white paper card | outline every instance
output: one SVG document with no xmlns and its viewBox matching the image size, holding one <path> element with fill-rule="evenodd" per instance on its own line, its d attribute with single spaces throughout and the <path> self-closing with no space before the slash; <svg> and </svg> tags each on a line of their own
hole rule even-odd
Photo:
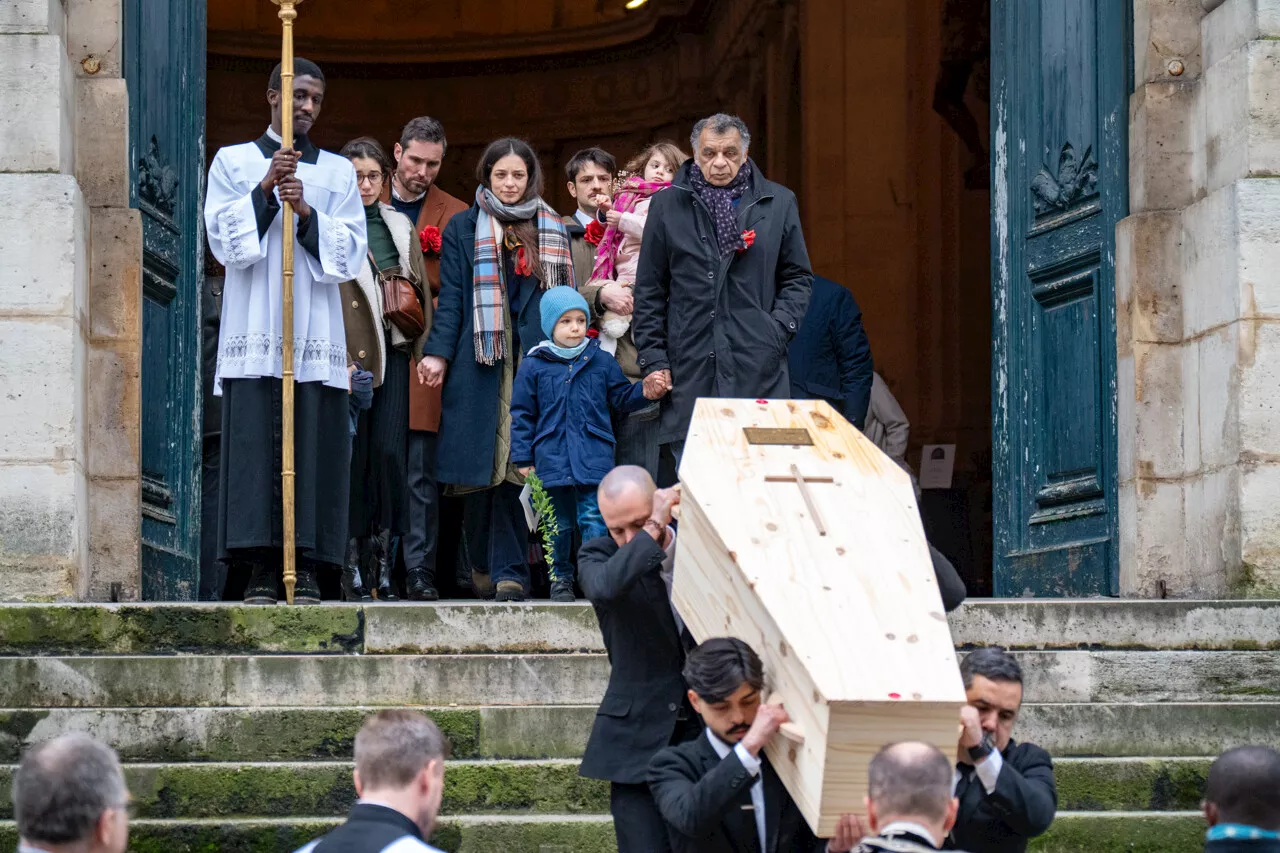
<svg viewBox="0 0 1280 853">
<path fill-rule="evenodd" d="M 521 491 L 519 497 L 520 502 L 523 509 L 528 528 L 531 532 L 536 530 L 537 526 L 537 515 L 532 505 L 532 489 L 529 483 L 526 482 Z"/>
<path fill-rule="evenodd" d="M 922 450 L 919 479 L 920 489 L 951 489 L 954 468 L 956 445 L 948 444 L 946 445 L 925 445 Z"/>
</svg>

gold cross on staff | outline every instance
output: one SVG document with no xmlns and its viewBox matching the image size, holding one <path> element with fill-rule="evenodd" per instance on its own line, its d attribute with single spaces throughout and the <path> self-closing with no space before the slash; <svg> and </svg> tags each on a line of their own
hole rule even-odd
<svg viewBox="0 0 1280 853">
<path fill-rule="evenodd" d="M 818 530 L 820 536 L 824 536 L 828 533 L 808 487 L 807 483 L 835 483 L 834 478 L 822 476 L 804 477 L 796 464 L 791 464 L 790 469 L 790 475 L 769 475 L 765 476 L 765 482 L 793 482 L 797 484 L 810 514 Z"/>
</svg>

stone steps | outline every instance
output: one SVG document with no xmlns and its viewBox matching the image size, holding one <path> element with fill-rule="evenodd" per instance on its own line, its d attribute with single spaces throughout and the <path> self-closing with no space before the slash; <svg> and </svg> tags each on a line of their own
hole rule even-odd
<svg viewBox="0 0 1280 853">
<path fill-rule="evenodd" d="M 465 603 L 253 608 L 223 605 L 146 605 L 0 606 L 0 846 L 14 842 L 7 794 L 15 763 L 24 746 L 63 731 L 87 731 L 118 748 L 139 811 L 131 847 L 136 851 L 287 853 L 337 823 L 353 798 L 349 764 L 355 732 L 368 712 L 387 705 L 420 707 L 437 721 L 452 743 L 441 827 L 432 842 L 449 852 L 615 853 L 605 784 L 577 777 L 577 767 L 609 672 L 592 609 L 585 605 Z M 1031 845 L 1036 852 L 1197 850 L 1204 828 L 1196 808 L 1211 756 L 1236 743 L 1280 741 L 1280 602 L 1009 601 L 968 604 L 949 618 L 960 651 L 998 642 L 1016 650 L 1027 674 L 1026 698 L 1016 735 L 1046 747 L 1056 759 L 1061 811 L 1048 834 Z"/>
<path fill-rule="evenodd" d="M 0 656 L 27 655 L 170 654 L 180 652 L 238 654 L 427 654 L 603 652 L 603 646 L 592 609 L 588 604 L 441 602 L 430 604 L 331 604 L 301 608 L 206 604 L 33 605 L 0 603 Z M 1259 600 L 1195 601 L 1132 601 L 1105 599 L 1072 601 L 1010 599 L 969 602 L 948 617 L 955 642 L 960 649 L 999 643 L 1010 649 L 1067 649 L 1248 651 L 1280 649 L 1280 602 Z"/>
<path fill-rule="evenodd" d="M 114 746 L 125 761 L 166 763 L 337 760 L 351 758 L 354 736 L 362 721 L 375 707 L 262 707 L 170 708 L 43 709 L 33 708 L 0 710 L 0 762 L 15 762 L 25 746 L 66 731 L 86 731 Z M 1018 737 L 1041 745 L 1055 756 L 1149 757 L 1184 757 L 1216 754 L 1230 746 L 1248 743 L 1280 743 L 1280 703 L 1080 703 L 1025 705 L 1018 720 Z M 595 713 L 594 705 L 548 705 L 519 707 L 423 707 L 450 739 L 454 759 L 574 759 L 582 755 Z"/>
<path fill-rule="evenodd" d="M 464 705 L 597 704 L 603 694 L 610 670 L 604 654 L 564 652 L 531 654 L 365 655 L 305 655 L 33 656 L 0 658 L 0 706 L 60 707 L 167 706 L 399 705 L 404 704 Z M 1025 671 L 1025 701 L 1037 703 L 1207 701 L 1274 701 L 1280 698 L 1280 655 L 1269 651 L 1072 651 L 1015 651 Z"/>
<path fill-rule="evenodd" d="M 616 853 L 611 822 L 607 816 L 520 815 L 442 818 L 431 844 L 452 853 Z M 1033 841 L 1030 849 L 1036 853 L 1166 853 L 1195 850 L 1203 844 L 1204 822 L 1199 812 L 1115 812 L 1111 813 L 1061 812 L 1046 835 Z M 139 819 L 130 823 L 132 851 L 217 851 L 221 853 L 289 853 L 341 822 L 338 818 L 312 819 L 168 820 Z M 12 822 L 0 821 L 0 847 L 15 848 L 18 840 Z"/>
<path fill-rule="evenodd" d="M 137 817 L 149 819 L 197 819 L 342 817 L 355 799 L 350 762 L 127 764 L 126 775 Z M 607 814 L 609 809 L 608 783 L 578 777 L 576 760 L 525 761 L 461 761 L 449 763 L 442 809 L 444 816 L 514 813 L 556 815 Z M 1066 759 L 1056 761 L 1060 809 L 1075 811 L 1176 811 L 1197 809 L 1211 759 Z M 0 820 L 13 818 L 9 798 L 16 765 L 0 765 Z"/>
</svg>

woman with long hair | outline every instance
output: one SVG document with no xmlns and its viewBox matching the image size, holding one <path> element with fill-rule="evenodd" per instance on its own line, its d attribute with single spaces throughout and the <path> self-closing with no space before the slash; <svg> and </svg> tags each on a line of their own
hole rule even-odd
<svg viewBox="0 0 1280 853">
<path fill-rule="evenodd" d="M 410 362 L 422 348 L 432 315 L 431 300 L 418 298 L 426 326 L 412 338 L 388 314 L 395 306 L 386 306 L 381 281 L 388 276 L 403 276 L 423 293 L 427 289 L 423 253 L 413 222 L 378 199 L 395 166 L 377 140 L 363 136 L 347 143 L 339 153 L 353 163 L 365 212 L 369 252 L 355 279 L 340 285 L 350 369 L 356 377 L 372 373 L 373 399 L 371 407 L 354 418 L 355 434 L 352 446 L 347 560 L 342 573 L 342 589 L 345 600 L 369 600 L 370 587 L 376 587 L 378 600 L 395 600 L 399 597 L 391 576 L 400 537 L 408 530 L 407 495 L 407 457 Z M 377 579 L 361 577 L 362 554 L 371 548 L 377 563 Z"/>
<path fill-rule="evenodd" d="M 502 138 L 489 145 L 478 162 L 475 202 L 469 211 L 452 217 L 441 238 L 441 288 L 433 326 L 418 367 L 419 381 L 430 386 L 443 385 L 438 450 L 439 480 L 457 494 L 469 494 L 465 510 L 466 544 L 477 592 L 484 595 L 492 583 L 500 601 L 519 601 L 529 596 L 528 533 L 519 496 L 524 480 L 510 461 L 511 403 L 515 371 L 523 354 L 545 339 L 540 316 L 541 295 L 550 287 L 574 285 L 570 241 L 560 216 L 541 198 L 542 174 L 535 151 L 521 139 Z"/>
</svg>

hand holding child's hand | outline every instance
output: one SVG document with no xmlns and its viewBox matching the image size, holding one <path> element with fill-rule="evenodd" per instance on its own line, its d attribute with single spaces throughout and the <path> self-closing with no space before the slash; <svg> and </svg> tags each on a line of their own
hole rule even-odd
<svg viewBox="0 0 1280 853">
<path fill-rule="evenodd" d="M 518 467 L 517 469 L 521 476 L 527 478 L 535 470 L 534 466 L 525 466 L 523 467 Z"/>
</svg>

